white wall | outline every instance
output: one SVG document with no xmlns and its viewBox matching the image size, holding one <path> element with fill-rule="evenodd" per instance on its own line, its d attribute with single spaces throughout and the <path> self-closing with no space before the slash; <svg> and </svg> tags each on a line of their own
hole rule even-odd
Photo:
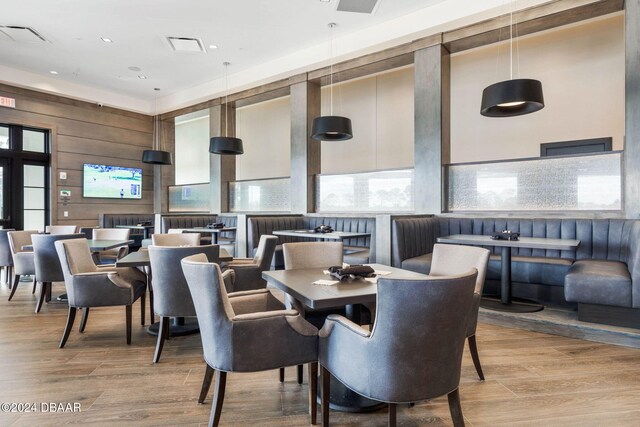
<svg viewBox="0 0 640 427">
<path fill-rule="evenodd" d="M 237 180 L 242 180 L 290 176 L 290 155 L 291 127 L 290 96 L 280 98 L 236 109 L 236 135 L 243 140 L 244 154 L 236 157 L 236 174 Z"/>
<path fill-rule="evenodd" d="M 624 122 L 624 87 L 625 81 L 623 16 L 618 15 L 586 23 L 582 23 L 519 39 L 519 60 L 522 78 L 533 78 L 542 81 L 546 108 L 533 114 L 509 118 L 489 118 L 479 115 L 482 90 L 488 85 L 508 78 L 508 44 L 493 45 L 452 55 L 451 64 L 451 163 L 540 156 L 539 143 L 612 136 L 614 150 L 623 149 Z M 517 59 L 514 53 L 514 78 L 517 71 Z"/>
<path fill-rule="evenodd" d="M 208 148 L 209 150 L 209 119 L 208 110 L 201 111 L 178 117 L 175 120 L 175 155 L 174 159 L 175 169 L 175 185 L 210 182 L 210 177 Z"/>
<path fill-rule="evenodd" d="M 350 140 L 339 142 L 323 142 L 321 170 L 323 174 L 343 173 L 413 167 L 414 115 L 414 70 L 412 66 L 378 75 L 335 85 L 333 91 L 333 114 L 349 117 L 352 121 L 354 137 Z M 326 85 L 322 90 L 322 115 L 330 115 L 330 89 Z"/>
</svg>

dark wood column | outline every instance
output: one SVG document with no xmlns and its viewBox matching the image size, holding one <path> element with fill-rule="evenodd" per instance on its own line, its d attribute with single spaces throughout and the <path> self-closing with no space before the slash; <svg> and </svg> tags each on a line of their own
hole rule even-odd
<svg viewBox="0 0 640 427">
<path fill-rule="evenodd" d="M 175 164 L 170 165 L 154 165 L 154 213 L 168 213 L 168 186 L 175 184 Z M 160 149 L 171 152 L 175 161 L 175 120 L 172 118 L 159 121 L 160 127 Z"/>
<path fill-rule="evenodd" d="M 313 119 L 320 115 L 321 97 L 319 84 L 308 81 L 304 81 L 290 86 L 291 103 L 291 214 L 305 214 L 309 212 L 315 212 L 315 196 L 314 175 L 319 174 L 321 166 L 321 142 L 312 140 L 310 136 Z"/>
<path fill-rule="evenodd" d="M 443 172 L 442 165 L 448 163 L 450 158 L 450 60 L 449 53 L 441 44 L 418 50 L 414 53 L 415 85 L 415 104 L 414 191 L 415 213 L 422 214 L 439 214 L 444 210 L 443 201 Z"/>
<path fill-rule="evenodd" d="M 220 213 L 229 212 L 229 182 L 235 181 L 236 177 L 236 156 L 230 155 L 224 155 L 210 154 L 210 177 L 211 213 Z M 235 136 L 235 128 L 236 116 L 235 103 L 229 103 L 229 105 L 222 104 L 210 108 L 210 137 L 217 136 Z"/>
<path fill-rule="evenodd" d="M 625 0 L 625 130 L 624 153 L 624 209 L 626 218 L 638 218 L 640 214 L 640 0 Z"/>
</svg>

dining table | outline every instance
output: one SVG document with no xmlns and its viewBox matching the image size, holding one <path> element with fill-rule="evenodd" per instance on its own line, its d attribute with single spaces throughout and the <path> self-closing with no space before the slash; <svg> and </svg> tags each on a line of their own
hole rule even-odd
<svg viewBox="0 0 640 427">
<path fill-rule="evenodd" d="M 148 239 L 150 230 L 153 230 L 155 226 L 153 225 L 117 225 L 113 226 L 116 228 L 120 228 L 134 230 L 141 230 L 143 233 L 143 239 Z"/>
<path fill-rule="evenodd" d="M 271 233 L 277 236 L 300 237 L 322 240 L 342 240 L 354 238 L 371 237 L 371 232 L 354 232 L 336 231 L 324 233 L 315 231 L 314 229 L 296 229 L 294 230 L 275 230 Z"/>
<path fill-rule="evenodd" d="M 194 227 L 192 228 L 188 228 L 180 229 L 183 233 L 187 232 L 196 233 L 208 233 L 212 235 L 213 244 L 218 244 L 219 238 L 220 233 L 227 232 L 231 232 L 235 233 L 237 229 L 236 227 L 209 228 L 207 227 Z"/>
<path fill-rule="evenodd" d="M 366 304 L 375 303 L 377 292 L 377 278 L 382 277 L 395 279 L 416 280 L 426 279 L 427 275 L 380 264 L 366 264 L 371 266 L 376 273 L 376 278 L 356 278 L 346 281 L 339 281 L 326 273 L 326 269 L 322 268 L 264 271 L 262 276 L 269 286 L 279 289 L 290 296 L 294 301 L 295 308 L 304 315 L 305 308 L 320 309 L 346 307 L 347 316 L 355 311 L 348 308 L 355 304 Z M 362 396 L 351 390 L 339 381 L 331 376 L 330 393 L 330 409 L 346 412 L 367 412 L 384 408 L 386 404 Z M 317 284 L 332 282 L 334 284 Z"/>
<path fill-rule="evenodd" d="M 521 248 L 551 250 L 574 250 L 580 245 L 580 240 L 536 237 L 519 237 L 515 240 L 495 239 L 488 235 L 457 234 L 437 238 L 437 243 L 459 244 L 464 245 L 501 247 L 501 292 L 499 297 L 483 296 L 481 303 L 481 307 L 497 311 L 523 313 L 529 313 L 543 310 L 544 306 L 534 301 L 518 298 L 512 298 L 511 294 L 512 280 L 511 276 L 512 248 Z"/>
</svg>

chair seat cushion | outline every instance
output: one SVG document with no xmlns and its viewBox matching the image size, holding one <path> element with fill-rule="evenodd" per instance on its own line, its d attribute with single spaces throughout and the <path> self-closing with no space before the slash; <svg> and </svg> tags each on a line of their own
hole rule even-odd
<svg viewBox="0 0 640 427">
<path fill-rule="evenodd" d="M 632 289 L 632 280 L 626 264 L 618 261 L 592 260 L 583 260 L 573 263 L 565 279 L 565 300 L 574 302 L 626 307 L 631 307 L 632 303 L 631 293 Z"/>
<path fill-rule="evenodd" d="M 402 262 L 401 268 L 412 271 L 425 274 L 429 274 L 431 266 L 432 252 L 427 254 L 421 255 L 416 257 L 407 259 Z"/>
<path fill-rule="evenodd" d="M 540 284 L 555 286 L 563 286 L 565 276 L 573 263 L 572 259 L 544 257 L 520 256 L 513 256 L 511 266 L 512 282 Z M 498 255 L 491 255 L 487 270 L 487 280 L 500 280 L 501 276 L 501 257 Z"/>
<path fill-rule="evenodd" d="M 370 262 L 370 251 L 368 248 L 355 246 L 344 246 L 344 262 L 350 264 L 365 264 Z"/>
</svg>

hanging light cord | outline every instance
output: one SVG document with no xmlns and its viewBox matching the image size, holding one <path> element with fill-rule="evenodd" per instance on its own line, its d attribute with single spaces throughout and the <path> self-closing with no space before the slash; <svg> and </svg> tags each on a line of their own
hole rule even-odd
<svg viewBox="0 0 640 427">
<path fill-rule="evenodd" d="M 224 62 L 223 64 L 225 67 L 225 136 L 228 137 L 228 83 L 228 66 L 231 64 L 228 62 Z"/>
<path fill-rule="evenodd" d="M 334 51 L 333 52 L 334 45 L 334 29 L 336 25 L 335 23 L 329 23 L 330 33 L 330 116 L 333 116 L 333 73 Z"/>
<path fill-rule="evenodd" d="M 513 13 L 514 3 L 513 2 L 512 5 L 510 12 L 510 79 L 513 80 Z"/>
<path fill-rule="evenodd" d="M 154 121 L 154 147 L 155 151 L 160 149 L 159 130 L 159 122 L 157 106 L 157 99 L 159 88 L 154 88 L 155 94 L 154 110 L 155 114 Z"/>
</svg>

